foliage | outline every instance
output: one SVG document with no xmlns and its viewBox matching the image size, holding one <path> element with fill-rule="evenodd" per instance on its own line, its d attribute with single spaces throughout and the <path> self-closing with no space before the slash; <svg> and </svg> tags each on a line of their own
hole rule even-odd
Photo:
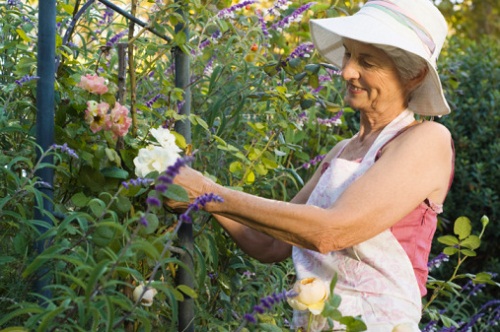
<svg viewBox="0 0 500 332">
<path fill-rule="evenodd" d="M 172 213 L 157 202 L 165 196 L 181 197 L 186 194 L 169 182 L 136 179 L 134 160 L 139 150 L 151 144 L 150 130 L 161 126 L 174 130 L 179 123 L 192 125 L 192 137 L 185 137 L 173 131 L 185 155 L 194 155 L 193 166 L 222 184 L 266 197 L 289 200 L 311 174 L 311 169 L 334 143 L 352 134 L 345 118 L 353 118 L 354 111 L 343 106 L 337 69 L 321 62 L 308 43 L 308 24 L 298 15 L 335 16 L 352 10 L 352 4 L 320 2 L 311 7 L 307 2 L 295 2 L 270 14 L 271 2 L 232 7 L 230 1 L 168 3 L 161 5 L 149 1 L 133 2 L 126 9 L 150 23 L 145 29 L 130 24 L 98 2 L 57 1 L 57 69 L 56 76 L 55 145 L 43 152 L 35 143 L 36 108 L 37 7 L 31 2 L 9 0 L 0 5 L 0 147 L 0 304 L 4 309 L 0 318 L 0 326 L 39 331 L 68 330 L 176 330 L 179 302 L 192 297 L 196 305 L 195 326 L 201 330 L 235 330 L 260 301 L 259 297 L 289 289 L 295 280 L 291 263 L 264 265 L 248 258 L 239 251 L 218 224 L 201 212 L 187 218 Z M 131 119 L 129 131 L 92 126 L 99 116 L 85 117 L 91 107 L 87 102 L 97 99 L 96 103 L 127 105 Z M 192 217 L 194 228 L 194 289 L 174 281 L 184 263 L 178 258 L 186 251 L 178 245 L 177 232 L 181 224 Z M 175 85 L 173 56 L 182 51 L 191 55 L 192 115 L 182 113 L 188 95 Z M 258 315 L 259 321 L 247 329 L 275 331 L 288 329 L 292 310 L 280 301 L 269 311 Z M 97 96 L 78 86 L 83 75 L 98 75 L 106 80 L 108 91 Z M 151 287 L 158 291 L 151 306 L 144 306 L 133 292 L 137 286 L 145 293 Z M 36 283 L 48 271 L 48 297 L 33 292 Z M 52 188 L 38 176 L 38 171 L 50 168 L 56 173 Z M 338 297 L 332 296 L 329 309 L 337 318 Z M 175 30 L 182 22 L 190 26 L 189 36 Z M 48 247 L 39 254 L 32 248 L 42 242 Z M 53 210 L 43 205 L 44 199 L 52 199 Z M 35 209 L 45 217 L 44 221 L 35 218 Z M 157 35 L 171 36 L 169 43 Z M 191 15 L 184 17 L 179 12 L 180 8 Z M 47 189 L 53 191 L 53 196 L 47 197 Z"/>
<path fill-rule="evenodd" d="M 452 109 L 452 113 L 438 120 L 450 129 L 455 143 L 456 156 L 454 181 L 446 201 L 445 217 L 452 220 L 462 215 L 467 215 L 473 220 L 478 220 L 483 215 L 488 215 L 494 222 L 500 217 L 500 200 L 498 188 L 500 169 L 500 144 L 498 140 L 498 129 L 500 125 L 500 115 L 497 108 L 500 103 L 500 49 L 496 40 L 486 38 L 478 43 L 452 38 L 441 71 L 446 94 Z M 500 229 L 498 223 L 492 222 L 492 231 L 485 234 L 484 243 L 478 252 L 479 256 L 474 262 L 479 265 L 474 268 L 478 271 L 482 268 L 488 267 L 491 272 L 500 273 L 500 266 L 497 260 Z"/>
</svg>

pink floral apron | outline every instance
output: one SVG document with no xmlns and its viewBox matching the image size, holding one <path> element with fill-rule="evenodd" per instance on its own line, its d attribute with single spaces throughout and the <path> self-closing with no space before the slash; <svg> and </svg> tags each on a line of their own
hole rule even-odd
<svg viewBox="0 0 500 332">
<path fill-rule="evenodd" d="M 339 309 L 344 316 L 361 316 L 370 332 L 390 332 L 398 324 L 408 324 L 415 331 L 419 331 L 418 326 L 421 316 L 421 296 L 415 275 L 408 256 L 391 231 L 387 230 L 364 242 L 349 248 L 324 254 L 305 249 L 294 247 L 292 255 L 298 280 L 309 277 L 319 278 L 329 285 L 336 272 L 338 279 L 334 292 L 343 298 Z M 378 150 L 399 131 L 414 121 L 413 111 L 405 110 L 382 131 L 360 163 L 337 158 L 332 159 L 330 166 L 326 169 L 312 193 L 307 204 L 328 209 L 351 183 L 373 165 Z M 308 312 L 294 311 L 293 328 L 307 327 Z M 311 331 L 319 331 L 330 328 L 322 315 L 316 315 L 313 320 Z"/>
</svg>

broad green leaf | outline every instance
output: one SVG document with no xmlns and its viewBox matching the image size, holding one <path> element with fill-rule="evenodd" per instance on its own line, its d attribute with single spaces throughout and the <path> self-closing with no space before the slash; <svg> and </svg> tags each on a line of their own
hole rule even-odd
<svg viewBox="0 0 500 332">
<path fill-rule="evenodd" d="M 470 236 L 466 238 L 462 241 L 460 242 L 460 246 L 468 248 L 473 250 L 479 248 L 481 244 L 481 241 L 479 237 L 475 235 L 470 235 Z"/>
<path fill-rule="evenodd" d="M 454 224 L 454 233 L 458 236 L 460 240 L 464 239 L 470 235 L 471 233 L 472 228 L 470 220 L 466 217 L 461 217 L 457 218 Z"/>
<path fill-rule="evenodd" d="M 459 240 L 454 236 L 452 235 L 446 235 L 438 238 L 438 242 L 450 246 L 454 246 L 459 244 Z"/>
<path fill-rule="evenodd" d="M 346 332 L 358 332 L 367 331 L 367 327 L 365 323 L 360 319 L 362 318 L 357 317 L 345 316 L 347 317 L 343 317 L 338 321 L 342 324 L 346 325 Z"/>
<path fill-rule="evenodd" d="M 461 249 L 460 252 L 466 256 L 473 257 L 477 256 L 476 252 L 472 250 L 468 249 Z"/>
<path fill-rule="evenodd" d="M 90 200 L 91 199 L 84 194 L 85 193 L 79 192 L 78 192 L 71 197 L 71 202 L 77 207 L 82 207 L 87 206 L 87 205 Z"/>
<path fill-rule="evenodd" d="M 446 247 L 445 249 L 444 247 L 443 253 L 444 253 L 449 256 L 451 256 L 455 254 L 459 251 L 459 249 L 454 247 Z"/>
</svg>

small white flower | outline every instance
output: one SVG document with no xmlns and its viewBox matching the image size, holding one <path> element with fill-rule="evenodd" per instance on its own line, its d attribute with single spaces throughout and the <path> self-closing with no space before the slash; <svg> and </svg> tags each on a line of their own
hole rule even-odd
<svg viewBox="0 0 500 332">
<path fill-rule="evenodd" d="M 145 292 L 144 291 L 145 288 L 143 283 L 139 283 L 141 284 L 135 288 L 133 292 L 133 299 L 134 301 L 138 301 L 141 295 L 143 294 L 142 298 L 140 299 L 140 303 L 144 306 L 148 306 L 148 307 L 152 305 L 154 297 L 157 293 L 157 290 L 153 288 L 147 288 Z"/>
</svg>

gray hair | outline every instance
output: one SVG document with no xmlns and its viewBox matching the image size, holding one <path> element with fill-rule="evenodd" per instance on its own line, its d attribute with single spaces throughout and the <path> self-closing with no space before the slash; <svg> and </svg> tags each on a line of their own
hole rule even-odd
<svg viewBox="0 0 500 332">
<path fill-rule="evenodd" d="M 427 66 L 427 62 L 422 58 L 418 56 L 395 47 L 386 45 L 373 45 L 376 47 L 384 51 L 394 62 L 401 78 L 405 83 L 418 76 Z"/>
</svg>

